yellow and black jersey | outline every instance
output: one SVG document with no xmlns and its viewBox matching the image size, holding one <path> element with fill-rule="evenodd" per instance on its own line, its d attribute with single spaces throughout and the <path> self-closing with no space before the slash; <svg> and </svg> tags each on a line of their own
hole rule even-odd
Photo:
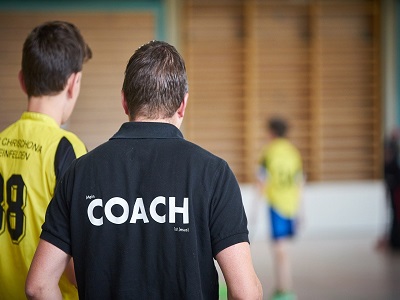
<svg viewBox="0 0 400 300">
<path fill-rule="evenodd" d="M 286 138 L 276 138 L 263 149 L 262 155 L 260 160 L 260 164 L 266 171 L 266 175 L 265 196 L 268 200 L 269 204 L 281 214 L 286 217 L 292 217 L 296 215 L 298 209 L 301 189 L 303 182 L 302 160 L 299 152 Z"/>
<path fill-rule="evenodd" d="M 74 134 L 63 129 L 50 117 L 41 113 L 24 112 L 19 120 L 0 133 L 0 186 L 1 190 L 0 197 L 0 299 L 25 299 L 24 286 L 28 270 L 39 240 L 42 225 L 44 221 L 46 209 L 53 195 L 57 181 L 66 170 L 74 159 L 86 153 L 86 148 L 82 141 Z M 64 299 L 78 299 L 76 288 L 69 284 L 65 277 L 60 282 Z"/>
</svg>

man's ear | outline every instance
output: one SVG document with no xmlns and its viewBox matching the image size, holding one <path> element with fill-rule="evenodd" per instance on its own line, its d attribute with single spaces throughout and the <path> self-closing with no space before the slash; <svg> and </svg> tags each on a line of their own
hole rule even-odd
<svg viewBox="0 0 400 300">
<path fill-rule="evenodd" d="M 80 84 L 81 80 L 82 72 L 78 72 L 70 75 L 67 82 L 67 92 L 68 98 L 76 98 L 79 96 L 75 93 L 78 93 L 79 95 L 80 89 Z"/>
<path fill-rule="evenodd" d="M 23 74 L 21 69 L 18 74 L 18 78 L 19 80 L 20 86 L 24 93 L 27 94 L 27 92 L 25 84 Z"/>
<path fill-rule="evenodd" d="M 179 117 L 182 118 L 184 117 L 185 112 L 189 96 L 189 95 L 190 94 L 186 93 L 182 102 L 181 103 L 181 104 L 177 111 Z"/>
<path fill-rule="evenodd" d="M 129 116 L 129 112 L 128 107 L 125 96 L 123 91 L 121 91 L 121 100 L 122 106 L 124 110 L 125 114 Z"/>
</svg>

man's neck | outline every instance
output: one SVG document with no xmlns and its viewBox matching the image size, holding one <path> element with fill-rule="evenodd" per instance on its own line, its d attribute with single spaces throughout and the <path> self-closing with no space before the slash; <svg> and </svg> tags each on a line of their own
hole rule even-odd
<svg viewBox="0 0 400 300">
<path fill-rule="evenodd" d="M 181 123 L 174 115 L 172 118 L 168 118 L 150 119 L 143 117 L 137 117 L 132 120 L 132 119 L 129 120 L 132 122 L 152 122 L 163 123 L 167 123 L 176 126 L 179 130 Z"/>
<path fill-rule="evenodd" d="M 28 100 L 28 104 L 27 111 L 32 112 L 41 113 L 47 115 L 55 120 L 59 126 L 61 126 L 63 113 L 63 109 L 62 102 L 57 99 L 60 96 L 50 96 L 32 97 Z"/>
</svg>

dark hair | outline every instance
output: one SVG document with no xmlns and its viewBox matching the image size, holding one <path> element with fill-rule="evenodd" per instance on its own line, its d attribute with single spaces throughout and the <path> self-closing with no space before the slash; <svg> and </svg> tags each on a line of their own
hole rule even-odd
<svg viewBox="0 0 400 300">
<path fill-rule="evenodd" d="M 268 127 L 271 132 L 278 137 L 283 137 L 285 136 L 287 132 L 288 126 L 285 120 L 279 117 L 274 117 L 268 120 Z"/>
<path fill-rule="evenodd" d="M 42 24 L 33 29 L 26 39 L 23 46 L 22 61 L 22 74 L 28 97 L 34 96 L 53 95 L 57 94 L 65 88 L 68 79 L 70 75 L 81 71 L 83 63 L 90 59 L 93 56 L 91 50 L 84 40 L 77 27 L 70 23 L 62 21 L 50 21 Z"/>
<path fill-rule="evenodd" d="M 142 116 L 149 119 L 166 118 L 172 117 L 182 103 L 185 95 L 188 91 L 187 75 L 184 60 L 174 47 L 165 42 L 159 41 L 152 41 L 137 49 L 128 62 L 125 72 L 125 76 L 122 89 L 126 99 L 131 120 L 138 116 Z"/>
</svg>

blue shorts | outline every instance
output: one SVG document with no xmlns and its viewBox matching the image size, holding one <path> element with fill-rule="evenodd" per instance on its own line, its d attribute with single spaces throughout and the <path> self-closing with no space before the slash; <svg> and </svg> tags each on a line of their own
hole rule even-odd
<svg viewBox="0 0 400 300">
<path fill-rule="evenodd" d="M 273 208 L 272 207 L 268 207 L 269 214 L 271 223 L 271 237 L 273 240 L 277 240 L 283 238 L 289 238 L 294 236 L 295 232 L 295 223 L 294 219 L 284 217 L 280 214 Z"/>
</svg>

